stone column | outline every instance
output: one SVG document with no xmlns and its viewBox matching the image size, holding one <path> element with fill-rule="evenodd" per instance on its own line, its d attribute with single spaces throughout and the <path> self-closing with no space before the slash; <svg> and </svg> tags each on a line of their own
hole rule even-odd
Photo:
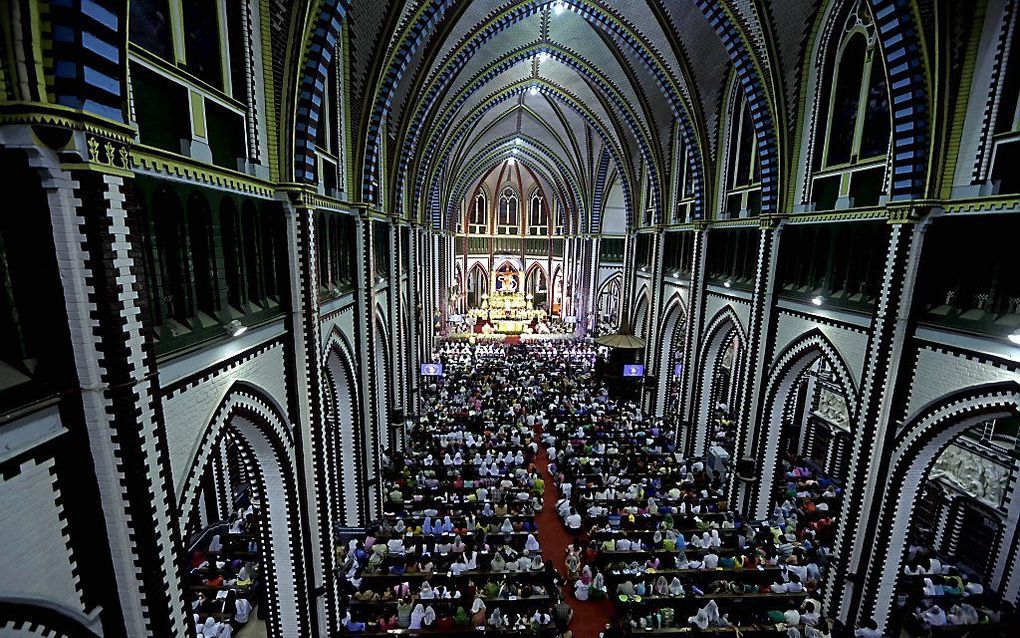
<svg viewBox="0 0 1020 638">
<path fill-rule="evenodd" d="M 363 509 L 367 514 L 367 520 L 376 520 L 382 511 L 382 488 L 380 474 L 382 440 L 380 434 L 385 431 L 386 415 L 378 415 L 376 375 L 380 373 L 375 366 L 375 341 L 378 337 L 375 333 L 374 311 L 375 305 L 375 271 L 372 250 L 373 245 L 374 223 L 366 210 L 355 223 L 355 254 L 356 262 L 355 317 L 354 324 L 356 367 L 361 398 L 361 429 L 366 456 L 364 460 L 367 507 Z"/>
<path fill-rule="evenodd" d="M 919 223 L 922 212 L 913 206 L 890 208 L 884 273 L 867 348 L 857 416 L 852 415 L 853 431 L 851 457 L 834 550 L 836 559 L 832 568 L 825 603 L 829 614 L 853 621 L 864 602 L 863 598 L 869 589 L 863 583 L 875 581 L 882 570 L 882 565 L 872 566 L 873 573 L 866 573 L 872 553 L 878 554 L 877 544 L 887 543 L 887 539 L 876 538 L 877 520 L 888 470 L 888 458 L 896 431 L 891 414 L 897 393 L 897 386 L 923 241 L 924 223 Z M 885 619 L 875 618 L 883 627 Z"/>
<path fill-rule="evenodd" d="M 338 519 L 336 449 L 336 440 L 326 420 L 324 370 L 321 353 L 321 310 L 319 298 L 318 247 L 315 222 L 316 212 L 310 203 L 309 192 L 291 191 L 289 201 L 284 201 L 289 247 L 290 311 L 287 320 L 290 335 L 289 348 L 294 363 L 289 380 L 296 457 L 302 519 L 300 528 L 307 555 L 305 563 L 308 574 L 309 599 L 313 601 L 312 635 L 327 636 L 339 629 L 339 603 L 333 571 L 334 555 L 333 522 Z"/>
<path fill-rule="evenodd" d="M 701 333 L 704 317 L 705 261 L 708 233 L 708 228 L 706 222 L 700 222 L 693 244 L 691 259 L 689 293 L 685 335 L 681 364 L 682 368 L 680 392 L 680 406 L 677 430 L 674 435 L 679 449 L 691 456 L 695 439 L 693 428 L 697 427 L 696 421 L 695 391 L 699 372 L 696 368 L 698 363 L 697 357 L 701 342 Z"/>
<path fill-rule="evenodd" d="M 160 409 L 160 391 L 149 317 L 144 306 L 147 296 L 142 253 L 142 217 L 133 193 L 133 177 L 129 165 L 129 132 L 109 131 L 109 135 L 70 133 L 70 148 L 62 153 L 63 165 L 27 127 L 0 128 L 0 141 L 5 146 L 23 148 L 39 173 L 50 205 L 50 215 L 80 394 L 79 414 L 87 436 L 97 482 L 107 538 L 96 541 L 107 544 L 117 586 L 110 599 L 118 601 L 120 619 L 117 634 L 128 636 L 188 636 L 194 631 L 183 591 L 181 522 L 178 517 L 166 435 Z"/>
<path fill-rule="evenodd" d="M 768 345 L 773 326 L 772 317 L 774 306 L 775 275 L 778 256 L 780 219 L 776 217 L 761 217 L 759 221 L 758 255 L 749 321 L 747 343 L 743 344 L 744 352 L 740 375 L 740 388 L 736 397 L 737 402 L 736 421 L 738 427 L 734 456 L 731 462 L 735 464 L 743 457 L 753 454 L 755 437 L 761 430 L 757 427 L 760 416 L 762 400 L 761 393 L 767 373 L 768 359 Z M 751 501 L 754 485 L 738 481 L 735 471 L 730 478 L 730 502 L 739 510 L 760 518 L 767 513 L 760 507 L 754 510 Z M 775 469 L 758 466 L 754 475 L 759 479 Z"/>
</svg>

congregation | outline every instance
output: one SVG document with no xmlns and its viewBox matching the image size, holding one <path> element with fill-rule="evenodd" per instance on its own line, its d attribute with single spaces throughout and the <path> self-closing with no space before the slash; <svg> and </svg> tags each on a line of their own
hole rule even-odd
<svg viewBox="0 0 1020 638">
<path fill-rule="evenodd" d="M 351 538 L 339 549 L 347 601 L 344 624 L 348 633 L 381 634 L 398 628 L 450 636 L 482 629 L 495 635 L 526 630 L 536 635 L 583 635 L 569 616 L 598 617 L 598 634 L 609 637 L 639 632 L 665 635 L 679 631 L 739 632 L 743 636 L 874 636 L 868 625 L 843 634 L 844 628 L 822 615 L 820 601 L 842 489 L 796 457 L 786 460 L 783 489 L 768 520 L 748 520 L 727 505 L 724 470 L 708 468 L 703 459 L 684 459 L 662 422 L 647 417 L 634 402 L 614 399 L 594 377 L 595 346 L 580 341 L 510 345 L 445 342 L 437 354 L 446 374 L 425 388 L 425 406 L 404 451 L 387 456 L 386 514 L 361 538 Z M 551 510 L 555 524 L 538 526 L 536 517 Z M 557 536 L 564 538 L 560 555 L 552 547 Z"/>
</svg>

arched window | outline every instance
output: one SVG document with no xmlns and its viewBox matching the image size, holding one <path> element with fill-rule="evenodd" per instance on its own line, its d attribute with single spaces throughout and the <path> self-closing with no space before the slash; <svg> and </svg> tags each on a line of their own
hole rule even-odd
<svg viewBox="0 0 1020 638">
<path fill-rule="evenodd" d="M 531 196 L 529 208 L 528 231 L 528 235 L 548 235 L 548 217 L 543 198 L 537 189 Z"/>
<path fill-rule="evenodd" d="M 760 164 L 751 113 L 741 87 L 735 79 L 731 86 L 731 92 L 734 92 L 729 115 L 727 136 L 728 142 L 728 153 L 726 167 L 723 219 L 758 215 L 761 207 L 761 177 Z"/>
<path fill-rule="evenodd" d="M 218 312 L 219 304 L 213 241 L 211 215 L 208 203 L 200 194 L 194 193 L 189 197 L 187 215 L 188 237 L 188 251 L 192 260 L 192 282 L 197 310 L 212 316 Z"/>
<path fill-rule="evenodd" d="M 826 75 L 831 81 L 826 93 L 821 97 L 824 116 L 820 120 L 812 186 L 812 199 L 816 210 L 877 205 L 884 191 L 885 167 L 891 128 L 887 82 L 874 25 L 867 8 L 859 3 L 848 17 Z"/>
<path fill-rule="evenodd" d="M 188 255 L 185 249 L 186 239 L 180 200 L 173 192 L 165 187 L 157 190 L 153 198 L 153 205 L 155 221 L 155 245 L 159 276 L 159 298 L 164 309 L 163 322 L 172 319 L 185 326 L 192 313 L 191 298 L 189 294 L 188 275 Z"/>
<path fill-rule="evenodd" d="M 689 221 L 694 199 L 694 181 L 689 172 L 690 162 L 689 150 L 681 138 L 678 124 L 675 130 L 675 144 L 676 154 L 675 158 L 676 168 L 676 192 L 675 199 L 676 203 L 673 216 L 672 223 L 683 223 Z"/>
<path fill-rule="evenodd" d="M 999 67 L 999 75 L 993 91 L 989 91 L 989 106 L 998 96 L 998 106 L 992 132 L 992 157 L 990 179 L 996 186 L 995 193 L 1020 193 L 1020 180 L 1016 167 L 1020 160 L 1020 43 L 1016 42 L 1017 23 L 1018 19 L 1014 4 L 1012 30 L 1014 34 L 1008 47 L 1008 51 L 1003 52 L 1003 60 Z M 1010 25 L 1004 24 L 1004 28 L 1009 29 Z"/>
<path fill-rule="evenodd" d="M 342 99 L 341 80 L 342 74 L 339 70 L 340 50 L 334 55 L 326 74 L 324 96 L 320 118 L 321 123 L 316 145 L 316 154 L 319 164 L 319 178 L 323 193 L 333 196 L 343 190 L 342 175 L 343 158 L 342 153 Z"/>
<path fill-rule="evenodd" d="M 520 233 L 520 202 L 519 197 L 515 189 L 509 185 L 504 187 L 500 194 L 499 203 L 497 225 L 497 234 L 504 235 L 515 235 Z"/>
<path fill-rule="evenodd" d="M 479 191 L 475 197 L 472 206 L 470 210 L 468 232 L 472 234 L 488 234 L 488 204 L 484 191 Z"/>
</svg>

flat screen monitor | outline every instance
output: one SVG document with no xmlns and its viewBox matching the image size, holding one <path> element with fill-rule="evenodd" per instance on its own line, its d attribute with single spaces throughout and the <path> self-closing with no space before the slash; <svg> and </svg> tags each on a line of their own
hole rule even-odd
<svg viewBox="0 0 1020 638">
<path fill-rule="evenodd" d="M 423 363 L 420 367 L 420 374 L 423 376 L 443 376 L 443 365 L 440 363 Z"/>
<path fill-rule="evenodd" d="M 644 366 L 641 364 L 625 364 L 623 368 L 623 377 L 640 377 L 644 376 Z"/>
</svg>

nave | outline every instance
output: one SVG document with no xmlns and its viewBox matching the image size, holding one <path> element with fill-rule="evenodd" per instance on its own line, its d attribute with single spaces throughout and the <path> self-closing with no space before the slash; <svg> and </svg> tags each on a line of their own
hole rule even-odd
<svg viewBox="0 0 1020 638">
<path fill-rule="evenodd" d="M 1020 0 L 2 0 L 0 8 L 0 414 L 0 638 L 332 638 L 360 634 L 696 634 L 916 638 L 1017 636 L 1020 578 L 1020 171 Z"/>
<path fill-rule="evenodd" d="M 725 494 L 725 470 L 697 458 L 684 458 L 658 420 L 647 416 L 633 402 L 613 399 L 594 373 L 595 347 L 588 343 L 564 341 L 505 346 L 447 342 L 438 349 L 444 372 L 426 390 L 426 410 L 412 430 L 405 451 L 386 460 L 386 509 L 381 520 L 340 544 L 348 634 L 381 635 L 396 629 L 439 635 L 467 635 L 480 630 L 499 636 L 528 630 L 529 635 L 590 637 L 641 634 L 668 635 L 680 632 L 817 638 L 846 635 L 844 627 L 821 614 L 823 591 L 843 489 L 805 459 L 787 458 L 771 517 L 755 521 L 729 507 Z M 976 614 L 982 598 L 976 594 L 952 612 Z M 879 635 L 866 624 L 849 630 L 859 637 Z"/>
</svg>

